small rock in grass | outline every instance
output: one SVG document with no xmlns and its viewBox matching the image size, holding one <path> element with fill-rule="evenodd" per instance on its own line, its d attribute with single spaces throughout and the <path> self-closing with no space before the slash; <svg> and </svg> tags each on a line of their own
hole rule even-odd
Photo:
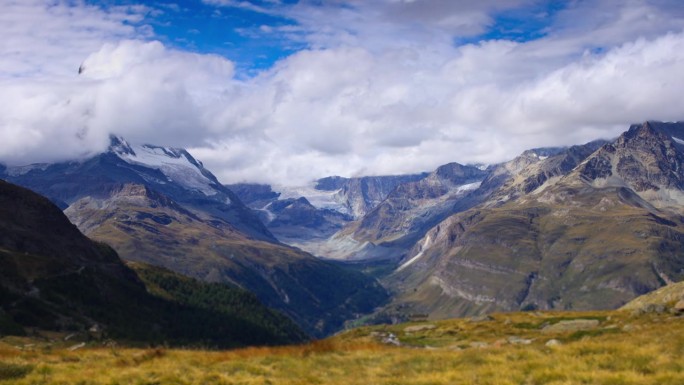
<svg viewBox="0 0 684 385">
<path fill-rule="evenodd" d="M 595 328 L 599 325 L 599 321 L 594 319 L 577 319 L 573 320 L 561 321 L 558 323 L 546 326 L 542 329 L 542 333 L 551 333 L 572 332 L 586 330 L 590 330 Z"/>
<path fill-rule="evenodd" d="M 514 336 L 512 336 L 508 338 L 508 342 L 514 345 L 527 345 L 531 344 L 533 340 L 531 339 L 526 339 Z"/>
<path fill-rule="evenodd" d="M 630 324 L 628 324 L 624 326 L 623 325 L 622 330 L 626 332 L 630 332 L 635 331 L 641 329 L 639 328 L 641 327 Z"/>
<path fill-rule="evenodd" d="M 680 314 L 684 313 L 684 300 L 680 300 L 673 306 L 673 310 L 678 314 Z"/>
<path fill-rule="evenodd" d="M 389 333 L 389 335 L 382 340 L 383 343 L 396 346 L 400 346 L 402 344 L 401 343 L 395 334 L 391 333 Z"/>
<path fill-rule="evenodd" d="M 436 328 L 436 326 L 431 324 L 426 324 L 424 325 L 417 325 L 411 326 L 404 328 L 404 332 L 409 333 L 427 330 L 431 330 Z"/>
<path fill-rule="evenodd" d="M 472 322 L 476 322 L 493 321 L 494 319 L 494 318 L 488 315 L 482 315 L 478 316 L 474 316 L 470 318 L 471 323 Z"/>
<path fill-rule="evenodd" d="M 70 351 L 74 351 L 84 347 L 86 345 L 85 342 L 83 342 L 72 346 L 67 349 Z"/>
<path fill-rule="evenodd" d="M 545 345 L 545 346 L 550 347 L 562 345 L 562 344 L 559 340 L 555 339 L 550 339 L 552 340 L 547 341 Z"/>
</svg>

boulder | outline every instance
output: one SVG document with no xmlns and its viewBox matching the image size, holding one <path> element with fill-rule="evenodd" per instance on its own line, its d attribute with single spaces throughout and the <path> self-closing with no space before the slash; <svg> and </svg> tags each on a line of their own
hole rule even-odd
<svg viewBox="0 0 684 385">
<path fill-rule="evenodd" d="M 684 299 L 679 301 L 673 306 L 673 311 L 677 314 L 684 314 Z"/>
<path fill-rule="evenodd" d="M 404 332 L 409 333 L 422 331 L 435 329 L 437 327 L 434 325 L 430 324 L 426 324 L 424 325 L 417 325 L 411 326 L 404 328 Z"/>
<path fill-rule="evenodd" d="M 561 321 L 555 324 L 549 325 L 542 329 L 542 333 L 557 333 L 572 332 L 586 330 L 590 330 L 595 328 L 599 325 L 599 321 L 594 319 L 577 319 L 573 320 Z"/>
</svg>

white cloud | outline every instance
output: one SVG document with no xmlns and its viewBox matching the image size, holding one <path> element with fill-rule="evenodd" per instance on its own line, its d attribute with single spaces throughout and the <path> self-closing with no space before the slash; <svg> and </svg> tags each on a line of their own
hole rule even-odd
<svg viewBox="0 0 684 385">
<path fill-rule="evenodd" d="M 0 0 L 0 29 L 2 33 L 2 44 L 0 44 L 0 74 L 1 78 L 12 77 L 66 76 L 75 74 L 81 61 L 88 55 L 107 41 L 113 42 L 125 38 L 140 37 L 146 35 L 146 29 L 137 29 L 132 25 L 141 20 L 147 9 L 139 6 L 117 7 L 104 11 L 98 7 L 85 5 L 71 6 L 66 1 L 22 0 Z"/>
<path fill-rule="evenodd" d="M 211 124 L 206 109 L 221 99 L 226 87 L 230 87 L 235 71 L 232 63 L 218 56 L 193 54 L 167 49 L 161 43 L 124 40 L 115 44 L 107 43 L 83 60 L 80 75 L 47 78 L 7 77 L 0 82 L 0 158 L 10 163 L 20 163 L 34 161 L 52 161 L 86 156 L 106 148 L 110 132 L 122 135 L 134 142 L 161 142 L 178 146 L 192 146 L 203 142 Z"/>
<path fill-rule="evenodd" d="M 631 123 L 649 119 L 684 120 L 684 50 L 683 15 L 677 3 L 632 1 L 619 6 L 612 2 L 578 2 L 554 16 L 546 37 L 527 42 L 493 40 L 455 47 L 454 38 L 484 31 L 493 21 L 501 2 L 412 1 L 353 2 L 348 6 L 301 2 L 296 5 L 265 5 L 256 11 L 288 16 L 299 23 L 283 27 L 256 28 L 254 33 L 285 34 L 311 46 L 284 59 L 252 79 L 237 80 L 233 64 L 225 58 L 178 51 L 153 41 L 144 42 L 145 28 L 132 28 L 122 21 L 148 11 L 127 9 L 107 10 L 80 5 L 44 7 L 38 1 L 21 9 L 14 1 L 5 9 L 34 16 L 7 15 L 17 23 L 0 27 L 8 43 L 0 58 L 0 159 L 13 163 L 63 159 L 103 149 L 111 131 L 134 141 L 187 147 L 225 182 L 252 181 L 298 184 L 327 175 L 392 174 L 429 170 L 448 162 L 493 162 L 507 160 L 529 147 L 573 144 L 616 135 Z M 56 40 L 22 25 L 36 18 L 54 25 Z M 82 15 L 94 29 L 71 28 L 72 15 Z M 248 7 L 250 3 L 214 0 L 228 6 Z M 82 62 L 84 71 L 79 77 L 75 72 Z M 23 43 L 26 48 L 6 57 Z M 507 8 L 521 5 L 515 1 L 506 4 Z"/>
</svg>

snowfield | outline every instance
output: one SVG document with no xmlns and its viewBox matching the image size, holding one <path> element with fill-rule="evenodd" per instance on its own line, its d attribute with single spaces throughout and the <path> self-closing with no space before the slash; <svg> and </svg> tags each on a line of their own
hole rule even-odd
<svg viewBox="0 0 684 385">
<path fill-rule="evenodd" d="M 148 145 L 128 145 L 125 141 L 121 140 L 132 152 L 120 147 L 114 149 L 116 154 L 123 160 L 131 164 L 139 165 L 159 170 L 168 178 L 169 182 L 173 181 L 191 190 L 195 190 L 200 192 L 207 196 L 212 196 L 218 193 L 214 186 L 214 182 L 203 174 L 200 168 L 193 164 L 194 159 L 188 157 L 188 153 L 179 149 L 160 147 Z"/>
</svg>

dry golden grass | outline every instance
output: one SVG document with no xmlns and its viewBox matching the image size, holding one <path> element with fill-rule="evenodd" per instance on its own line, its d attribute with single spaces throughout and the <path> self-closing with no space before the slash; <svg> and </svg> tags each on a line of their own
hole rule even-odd
<svg viewBox="0 0 684 385">
<path fill-rule="evenodd" d="M 371 385 L 410 384 L 422 385 L 443 384 L 678 384 L 684 384 L 684 318 L 650 314 L 634 317 L 625 312 L 595 313 L 516 313 L 495 315 L 494 320 L 477 322 L 464 319 L 434 322 L 422 330 L 405 329 L 419 324 L 370 327 L 356 329 L 332 338 L 306 345 L 213 352 L 208 351 L 90 347 L 75 351 L 38 344 L 20 351 L 16 346 L 28 341 L 6 339 L 0 342 L 0 376 L 4 365 L 8 371 L 26 368 L 21 376 L 0 380 L 0 384 L 240 384 L 250 385 L 281 384 Z M 598 327 L 587 332 L 540 333 L 544 325 L 575 318 L 591 318 L 601 320 Z M 391 332 L 405 345 L 397 348 L 380 341 Z M 549 347 L 545 344 L 550 339 L 561 340 L 561 345 Z"/>
</svg>

